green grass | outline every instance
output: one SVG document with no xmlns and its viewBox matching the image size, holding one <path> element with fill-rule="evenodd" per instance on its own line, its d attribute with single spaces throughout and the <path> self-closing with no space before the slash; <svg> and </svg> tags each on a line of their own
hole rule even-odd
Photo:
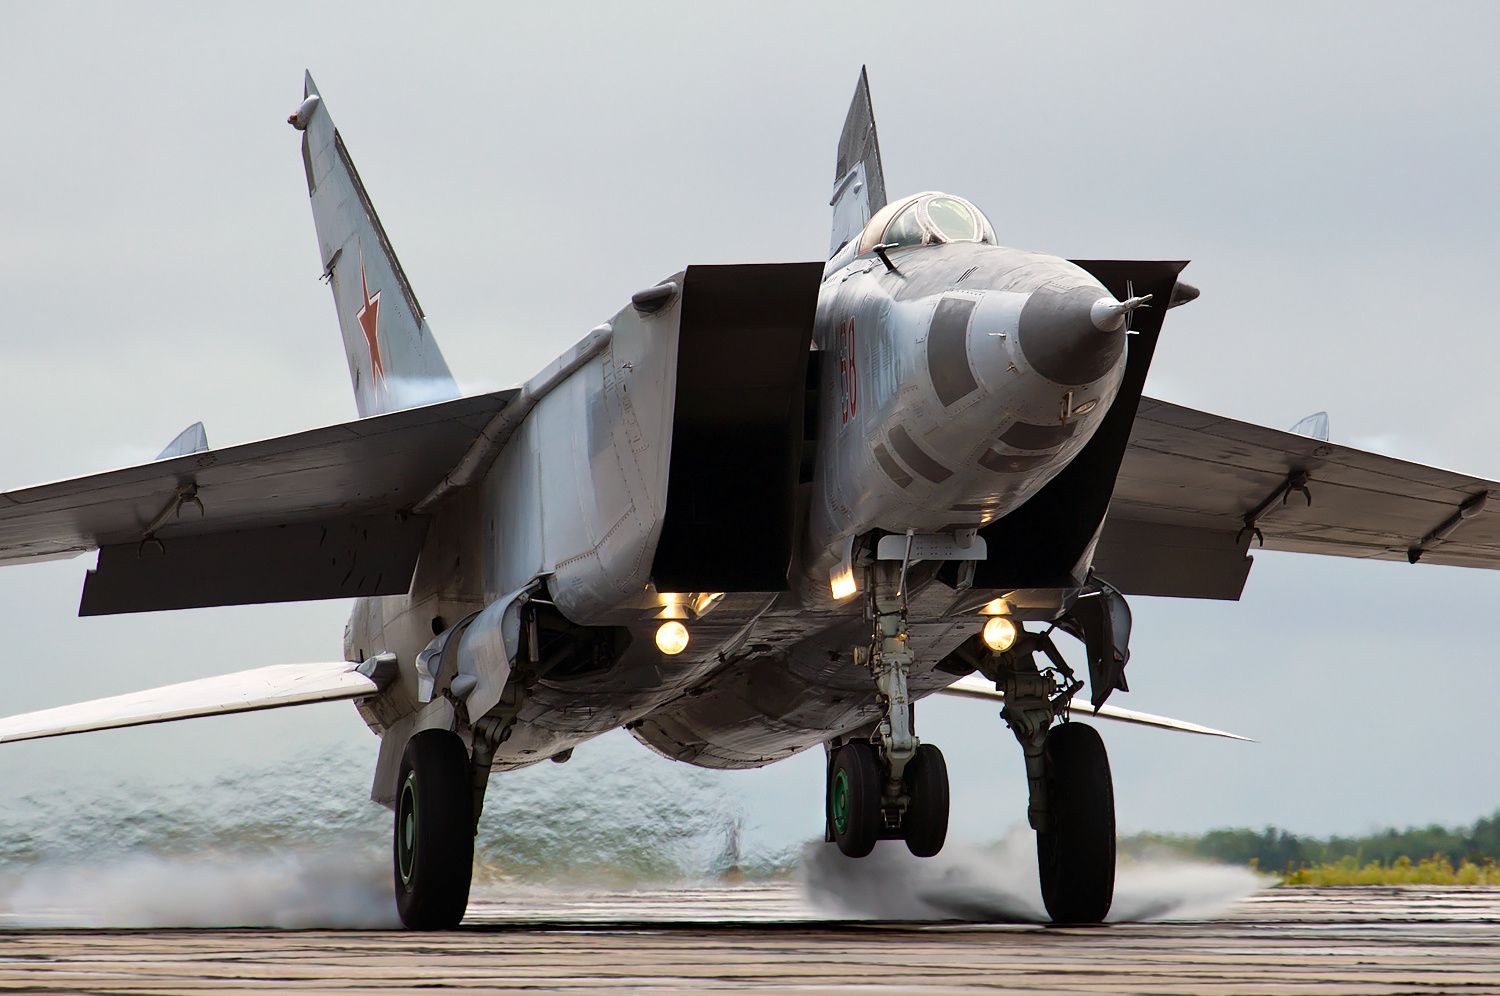
<svg viewBox="0 0 1500 996">
<path fill-rule="evenodd" d="M 1490 858 L 1478 863 L 1464 858 L 1456 864 L 1440 854 L 1414 861 L 1405 855 L 1390 862 L 1374 860 L 1362 863 L 1351 855 L 1337 862 L 1326 862 L 1289 869 L 1283 875 L 1282 884 L 1292 886 L 1353 886 L 1438 885 L 1451 886 L 1500 885 L 1500 865 Z"/>
<path fill-rule="evenodd" d="M 1139 834 L 1121 839 L 1121 850 L 1128 855 L 1162 849 L 1230 864 L 1246 865 L 1280 875 L 1284 884 L 1297 886 L 1374 885 L 1500 885 L 1500 811 L 1464 827 L 1434 826 L 1379 830 L 1362 836 L 1335 836 L 1324 838 L 1298 835 L 1271 826 L 1259 831 L 1243 828 L 1216 829 L 1200 835 Z"/>
</svg>

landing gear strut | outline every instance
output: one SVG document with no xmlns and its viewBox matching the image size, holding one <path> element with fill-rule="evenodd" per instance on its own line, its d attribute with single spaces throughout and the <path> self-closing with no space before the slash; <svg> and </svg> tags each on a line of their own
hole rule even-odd
<svg viewBox="0 0 1500 996">
<path fill-rule="evenodd" d="M 937 855 L 945 842 L 949 813 L 949 790 L 946 765 L 941 752 L 933 745 L 920 743 L 913 730 L 913 707 L 907 687 L 914 656 L 908 646 L 904 565 L 879 561 L 871 570 L 869 589 L 875 625 L 870 647 L 856 649 L 855 660 L 871 670 L 885 712 L 873 736 L 830 747 L 826 800 L 828 835 L 848 857 L 868 856 L 878 839 L 903 839 L 912 853 L 922 858 Z"/>
<path fill-rule="evenodd" d="M 1041 886 L 1046 910 L 1056 923 L 1099 923 L 1106 917 L 1112 901 L 1115 863 L 1115 828 L 1112 783 L 1105 746 L 1094 728 L 1067 720 L 1068 704 L 1082 685 L 1047 635 L 1022 632 L 1011 649 L 990 656 L 983 671 L 1006 696 L 1002 715 L 1024 750 L 1029 788 L 1028 820 L 1036 832 Z M 1049 666 L 1039 668 L 1032 655 L 1039 650 L 1048 658 Z"/>
</svg>

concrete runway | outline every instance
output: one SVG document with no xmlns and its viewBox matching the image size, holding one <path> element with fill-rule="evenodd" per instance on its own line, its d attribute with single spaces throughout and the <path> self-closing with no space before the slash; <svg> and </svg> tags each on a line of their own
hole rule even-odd
<svg viewBox="0 0 1500 996">
<path fill-rule="evenodd" d="M 1112 925 L 1093 929 L 837 921 L 810 917 L 794 885 L 774 885 L 607 894 L 526 896 L 524 907 L 479 902 L 464 930 L 445 934 L 355 931 L 189 930 L 7 930 L 0 933 L 0 991 L 92 993 L 314 992 L 404 994 L 437 987 L 491 992 L 556 991 L 575 993 L 841 992 L 946 993 L 972 988 L 1019 992 L 1237 994 L 1500 992 L 1500 888 L 1416 888 L 1274 889 L 1240 903 L 1218 919 Z"/>
</svg>

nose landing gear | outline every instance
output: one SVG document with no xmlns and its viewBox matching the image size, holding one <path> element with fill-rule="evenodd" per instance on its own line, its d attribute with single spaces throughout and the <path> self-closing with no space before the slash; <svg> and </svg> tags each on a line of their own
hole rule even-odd
<svg viewBox="0 0 1500 996">
<path fill-rule="evenodd" d="M 872 568 L 868 589 L 875 623 L 871 646 L 855 649 L 855 662 L 869 667 L 885 710 L 874 736 L 830 745 L 826 795 L 827 839 L 836 843 L 846 856 L 866 857 L 879 839 L 902 839 L 919 858 L 937 855 L 945 842 L 949 815 L 949 790 L 946 765 L 941 752 L 933 745 L 920 743 L 913 731 L 913 706 L 908 693 L 908 677 L 915 657 L 908 646 L 903 565 L 883 561 Z"/>
</svg>

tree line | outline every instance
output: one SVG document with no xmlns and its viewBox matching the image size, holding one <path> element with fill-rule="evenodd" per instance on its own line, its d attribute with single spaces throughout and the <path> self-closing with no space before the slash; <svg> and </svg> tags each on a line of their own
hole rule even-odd
<svg viewBox="0 0 1500 996">
<path fill-rule="evenodd" d="M 1246 828 L 1215 829 L 1200 835 L 1143 833 L 1121 840 L 1123 850 L 1139 852 L 1160 846 L 1227 863 L 1253 864 L 1268 871 L 1284 871 L 1351 860 L 1361 865 L 1372 861 L 1390 865 L 1404 857 L 1412 860 L 1440 857 L 1456 867 L 1465 861 L 1477 864 L 1500 861 L 1500 809 L 1466 826 L 1448 827 L 1433 825 L 1403 829 L 1388 829 L 1361 836 L 1334 836 L 1323 838 L 1292 833 L 1272 826 L 1258 831 Z"/>
</svg>

